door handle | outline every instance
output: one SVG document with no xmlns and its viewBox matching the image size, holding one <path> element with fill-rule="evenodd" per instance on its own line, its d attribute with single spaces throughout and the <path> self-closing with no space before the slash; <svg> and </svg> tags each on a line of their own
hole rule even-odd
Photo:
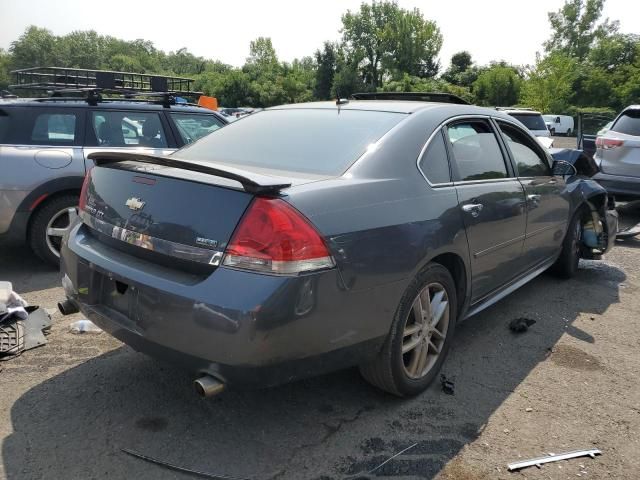
<svg viewBox="0 0 640 480">
<path fill-rule="evenodd" d="M 529 194 L 531 195 L 527 195 L 527 200 L 536 203 L 540 201 L 541 197 L 541 195 L 537 194 Z"/>
<path fill-rule="evenodd" d="M 472 217 L 478 217 L 483 208 L 483 204 L 477 203 L 473 203 L 475 204 L 467 204 L 462 206 L 462 210 L 467 213 L 471 214 Z"/>
</svg>

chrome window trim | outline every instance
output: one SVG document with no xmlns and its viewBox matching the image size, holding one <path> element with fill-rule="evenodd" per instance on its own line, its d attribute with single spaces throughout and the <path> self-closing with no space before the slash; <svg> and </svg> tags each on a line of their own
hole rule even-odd
<svg viewBox="0 0 640 480">
<path fill-rule="evenodd" d="M 509 176 L 508 177 L 492 179 L 482 180 L 454 181 L 443 183 L 431 183 L 420 167 L 420 161 L 436 134 L 442 130 L 446 125 L 457 120 L 472 119 L 483 119 L 489 121 L 491 124 L 491 119 L 499 119 L 504 120 L 503 117 L 499 116 L 476 114 L 470 114 L 468 115 L 456 115 L 445 120 L 437 126 L 429 137 L 422 149 L 416 161 L 416 166 L 423 177 L 432 188 L 444 187 L 482 183 L 486 183 L 512 181 L 518 181 L 518 178 Z M 451 162 L 448 156 L 447 158 L 450 168 L 450 177 L 451 175 Z M 509 169 L 507 169 L 507 175 L 509 175 Z M 498 132 L 494 132 L 495 136 Z M 495 141 L 499 141 L 497 137 Z M 513 121 L 512 123 L 517 126 Z"/>
<path fill-rule="evenodd" d="M 150 251 L 155 251 L 173 257 L 185 260 L 213 266 L 220 265 L 223 255 L 223 251 L 191 246 L 151 236 L 122 227 L 117 226 L 97 218 L 85 211 L 80 211 L 79 215 L 85 225 L 92 229 L 109 237 Z"/>
</svg>

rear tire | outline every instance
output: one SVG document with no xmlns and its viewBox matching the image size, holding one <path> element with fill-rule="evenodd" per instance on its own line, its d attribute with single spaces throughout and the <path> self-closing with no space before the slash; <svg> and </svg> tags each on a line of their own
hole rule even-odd
<svg viewBox="0 0 640 480">
<path fill-rule="evenodd" d="M 571 128 L 570 130 L 569 128 L 566 133 L 567 138 L 568 137 L 571 136 L 572 132 Z"/>
<path fill-rule="evenodd" d="M 69 228 L 75 217 L 79 198 L 77 195 L 68 194 L 56 197 L 48 201 L 40 207 L 31 220 L 28 233 L 29 237 L 29 243 L 35 254 L 43 260 L 55 266 L 59 265 L 60 248 L 62 241 L 62 237 Z M 70 213 L 71 208 L 74 212 Z"/>
<path fill-rule="evenodd" d="M 568 279 L 572 278 L 577 272 L 581 255 L 582 243 L 581 245 L 582 235 L 582 219 L 585 214 L 584 208 L 579 208 L 577 212 L 573 216 L 562 244 L 562 250 L 559 257 L 551 268 L 552 273 L 561 278 Z"/>
<path fill-rule="evenodd" d="M 551 129 L 550 131 L 550 135 L 553 136 L 555 136 L 555 131 L 556 133 L 555 129 Z"/>
<path fill-rule="evenodd" d="M 409 286 L 404 295 L 397 310 L 389 334 L 381 351 L 373 361 L 360 367 L 361 375 L 371 384 L 385 391 L 401 397 L 417 395 L 425 390 L 435 379 L 447 355 L 454 332 L 457 318 L 457 297 L 455 284 L 448 270 L 440 264 L 430 263 Z"/>
</svg>

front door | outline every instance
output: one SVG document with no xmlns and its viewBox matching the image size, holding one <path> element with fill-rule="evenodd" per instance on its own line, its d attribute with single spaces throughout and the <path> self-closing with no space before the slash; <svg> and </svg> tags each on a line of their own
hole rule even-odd
<svg viewBox="0 0 640 480">
<path fill-rule="evenodd" d="M 472 273 L 472 303 L 480 300 L 515 277 L 523 270 L 522 253 L 526 224 L 524 189 L 519 181 L 513 177 L 490 121 L 485 118 L 471 118 L 453 122 L 446 127 L 452 159 L 452 169 L 462 217 L 465 225 L 469 248 Z"/>
<path fill-rule="evenodd" d="M 527 226 L 524 245 L 523 259 L 526 267 L 533 267 L 555 257 L 560 250 L 569 219 L 570 206 L 569 199 L 562 196 L 565 189 L 565 181 L 560 177 L 552 176 L 548 157 L 534 138 L 517 126 L 509 122 L 496 120 L 508 150 L 512 158 L 518 179 L 525 189 L 527 218 Z"/>
</svg>

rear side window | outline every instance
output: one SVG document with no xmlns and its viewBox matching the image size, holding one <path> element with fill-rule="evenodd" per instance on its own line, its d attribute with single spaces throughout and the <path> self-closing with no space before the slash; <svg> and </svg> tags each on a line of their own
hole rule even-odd
<svg viewBox="0 0 640 480">
<path fill-rule="evenodd" d="M 450 175 L 449 164 L 444 139 L 440 130 L 431 140 L 419 163 L 420 168 L 423 173 L 432 184 L 446 183 L 451 181 Z"/>
<path fill-rule="evenodd" d="M 173 113 L 171 115 L 182 141 L 186 145 L 195 141 L 222 127 L 224 125 L 213 115 Z"/>
<path fill-rule="evenodd" d="M 640 136 L 640 110 L 627 110 L 622 114 L 611 128 L 611 130 L 619 133 L 636 136 Z"/>
<path fill-rule="evenodd" d="M 76 115 L 72 113 L 41 113 L 36 115 L 32 131 L 30 137 L 30 143 L 36 145 L 40 144 L 45 145 L 73 145 L 75 141 L 76 121 Z"/>
<path fill-rule="evenodd" d="M 549 176 L 551 173 L 546 158 L 531 138 L 526 134 L 516 127 L 504 122 L 498 121 L 498 124 L 503 134 L 508 147 L 516 164 L 518 175 L 522 177 Z"/>
<path fill-rule="evenodd" d="M 494 133 L 488 122 L 481 120 L 471 120 L 456 123 L 446 127 L 447 135 L 452 147 L 452 151 L 457 169 L 458 180 L 465 181 L 484 180 L 506 178 L 508 174 L 502 153 Z"/>
<path fill-rule="evenodd" d="M 244 117 L 178 151 L 175 155 L 187 160 L 210 161 L 235 165 L 242 165 L 293 172 L 300 172 L 324 175 L 340 175 L 387 132 L 407 116 L 403 113 L 352 110 L 292 108 L 267 110 Z"/>
<path fill-rule="evenodd" d="M 110 147 L 122 147 L 133 146 L 153 148 L 167 148 L 166 135 L 158 113 L 147 112 L 123 111 L 93 111 L 91 122 L 99 146 Z"/>
</svg>

